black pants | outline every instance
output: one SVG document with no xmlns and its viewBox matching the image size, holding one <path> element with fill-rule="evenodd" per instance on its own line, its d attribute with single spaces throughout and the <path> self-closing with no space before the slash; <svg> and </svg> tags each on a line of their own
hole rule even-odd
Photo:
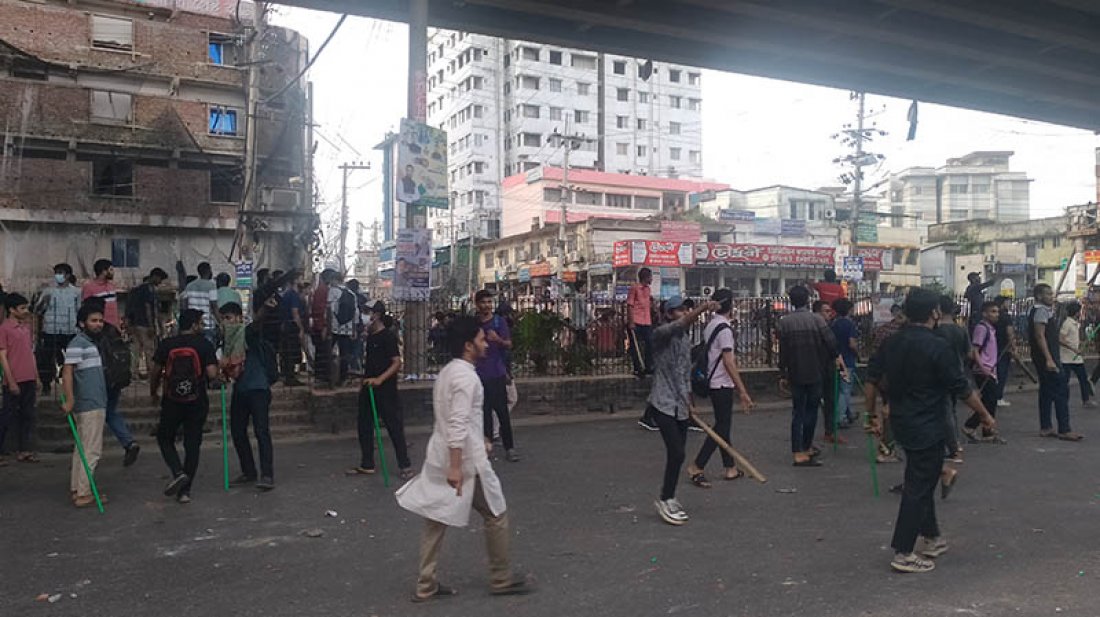
<svg viewBox="0 0 1100 617">
<path fill-rule="evenodd" d="M 399 469 L 406 469 L 412 466 L 408 454 L 404 430 L 403 411 L 396 386 L 389 389 L 385 386 L 374 389 L 374 396 L 380 422 L 384 423 L 392 444 Z M 359 390 L 358 401 L 358 419 L 357 424 L 361 458 L 360 467 L 368 469 L 374 469 L 375 430 L 369 390 L 366 386 Z"/>
<path fill-rule="evenodd" d="M 509 410 L 507 400 L 507 376 L 498 378 L 482 379 L 484 392 L 483 415 L 484 431 L 486 439 L 492 439 L 493 433 L 493 425 L 492 418 L 494 411 L 499 421 L 501 438 L 503 446 L 506 451 L 514 448 L 514 442 Z"/>
<path fill-rule="evenodd" d="M 230 427 L 234 448 L 237 453 L 242 474 L 250 478 L 257 478 L 257 470 L 248 434 L 248 425 L 251 420 L 258 447 L 260 463 L 260 476 L 273 479 L 273 449 L 270 428 L 270 408 L 272 396 L 270 389 L 240 391 L 234 387 L 230 412 Z"/>
<path fill-rule="evenodd" d="M 300 330 L 296 324 L 292 322 L 284 325 L 280 340 L 279 355 L 280 372 L 285 381 L 290 381 L 295 377 L 298 365 L 301 359 L 301 355 Z"/>
<path fill-rule="evenodd" d="M 58 378 L 58 368 L 63 362 L 64 350 L 74 335 L 42 333 L 39 338 L 39 344 L 35 351 L 37 371 L 44 388 L 48 392 L 49 388 Z"/>
<path fill-rule="evenodd" d="M 836 417 L 837 409 L 837 371 L 834 364 L 830 364 L 830 368 L 823 375 L 823 397 L 822 416 L 824 424 L 824 432 L 827 436 L 833 434 L 833 429 L 838 423 L 840 419 Z"/>
<path fill-rule="evenodd" d="M 648 412 L 658 427 L 666 448 L 666 462 L 660 496 L 661 501 L 674 498 L 678 479 L 685 457 L 688 420 L 679 420 L 650 406 Z"/>
<path fill-rule="evenodd" d="M 822 384 L 818 383 L 811 384 L 790 384 L 792 396 L 791 447 L 793 453 L 807 452 L 811 449 L 817 421 L 817 407 L 822 397 Z"/>
<path fill-rule="evenodd" d="M 338 383 L 342 383 L 346 381 L 353 361 L 354 349 L 356 339 L 348 335 L 334 335 L 335 343 L 337 347 L 339 355 L 339 364 Z"/>
<path fill-rule="evenodd" d="M 934 492 L 943 468 L 945 443 L 941 441 L 929 447 L 917 450 L 906 448 L 906 464 L 902 497 L 892 542 L 892 546 L 896 552 L 905 554 L 912 553 L 918 535 L 928 538 L 936 538 L 940 535 L 934 507 Z"/>
<path fill-rule="evenodd" d="M 166 401 L 162 403 L 160 419 L 157 431 L 157 441 L 163 458 L 173 476 L 184 473 L 189 477 L 188 490 L 197 472 L 202 439 L 202 428 L 208 413 L 208 403 L 181 404 Z M 185 456 L 182 466 L 175 444 L 177 432 L 182 425 L 183 431 L 183 441 Z"/>
<path fill-rule="evenodd" d="M 330 382 L 332 365 L 332 350 L 333 342 L 332 338 L 327 338 L 319 334 L 312 334 L 311 337 L 314 347 L 314 359 L 313 368 L 315 380 L 321 383 L 326 383 Z"/>
<path fill-rule="evenodd" d="M 1012 358 L 1011 354 L 1006 352 L 1002 352 L 998 359 L 996 372 L 998 381 L 998 400 L 1003 399 L 1006 386 L 1010 373 Z"/>
<path fill-rule="evenodd" d="M 983 375 L 975 375 L 975 380 L 980 396 L 983 405 L 992 417 L 996 415 L 997 404 L 999 393 L 998 383 L 993 378 Z M 964 426 L 968 429 L 977 429 L 981 424 L 981 416 L 975 412 L 969 417 Z"/>
<path fill-rule="evenodd" d="M 1087 371 L 1083 364 L 1073 364 L 1065 363 L 1062 368 L 1064 377 L 1067 383 L 1067 389 L 1069 382 L 1069 378 L 1071 374 L 1076 376 L 1079 384 L 1083 404 L 1087 403 L 1093 395 L 1093 391 L 1088 379 Z"/>
<path fill-rule="evenodd" d="M 732 388 L 712 389 L 710 391 L 710 397 L 715 415 L 714 431 L 729 444 L 730 438 L 734 400 L 736 390 Z M 701 469 L 705 467 L 711 456 L 718 447 L 717 443 L 708 436 L 701 448 L 695 460 L 695 466 Z M 720 453 L 725 468 L 729 469 L 735 467 L 735 462 L 732 456 L 722 449 Z"/>
<path fill-rule="evenodd" d="M 16 452 L 30 452 L 35 425 L 37 386 L 34 380 L 18 383 L 18 391 L 12 391 L 3 385 L 2 404 L 0 408 L 0 453 L 6 452 L 4 444 L 9 427 L 13 427 L 16 437 Z"/>
<path fill-rule="evenodd" d="M 634 334 L 631 344 L 631 358 L 635 373 L 651 372 L 653 368 L 652 349 L 652 326 L 648 325 L 635 325 L 633 330 Z M 635 348 L 635 342 L 639 348 Z"/>
</svg>

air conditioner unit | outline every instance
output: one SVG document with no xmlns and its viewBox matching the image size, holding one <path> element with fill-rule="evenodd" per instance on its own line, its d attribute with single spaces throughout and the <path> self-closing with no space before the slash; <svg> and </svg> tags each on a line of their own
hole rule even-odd
<svg viewBox="0 0 1100 617">
<path fill-rule="evenodd" d="M 293 211 L 299 208 L 301 194 L 298 190 L 278 188 L 266 188 L 262 190 L 261 199 L 261 205 L 263 210 L 268 211 Z"/>
<path fill-rule="evenodd" d="M 996 256 L 992 254 L 985 256 L 985 262 L 988 263 L 996 263 Z"/>
<path fill-rule="evenodd" d="M 823 216 L 825 220 L 836 220 L 836 209 L 828 208 L 824 210 Z"/>
</svg>

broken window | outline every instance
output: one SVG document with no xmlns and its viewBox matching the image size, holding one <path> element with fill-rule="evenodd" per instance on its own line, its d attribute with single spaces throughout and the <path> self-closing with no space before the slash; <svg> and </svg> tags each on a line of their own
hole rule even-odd
<svg viewBox="0 0 1100 617">
<path fill-rule="evenodd" d="M 96 48 L 129 51 L 133 51 L 133 22 L 129 19 L 100 15 L 91 15 L 92 47 Z"/>
<path fill-rule="evenodd" d="M 210 33 L 208 43 L 208 59 L 211 64 L 226 66 L 236 66 L 239 62 L 241 58 L 241 47 L 239 39 L 235 36 L 216 33 Z"/>
<path fill-rule="evenodd" d="M 132 111 L 133 107 L 132 95 L 126 93 L 91 90 L 91 109 L 90 116 L 92 120 L 100 121 L 131 124 L 133 117 Z"/>
<path fill-rule="evenodd" d="M 243 191 L 243 176 L 240 168 L 224 167 L 210 168 L 210 202 L 217 203 L 231 203 L 236 204 L 240 202 Z"/>
<path fill-rule="evenodd" d="M 209 122 L 208 131 L 211 135 L 234 136 L 243 134 L 239 129 L 238 119 L 239 115 L 238 110 L 230 107 L 218 106 L 209 106 Z"/>
<path fill-rule="evenodd" d="M 93 191 L 94 195 L 130 197 L 134 195 L 133 184 L 133 162 L 125 159 L 114 159 L 98 158 L 93 160 Z"/>
<path fill-rule="evenodd" d="M 112 265 L 116 268 L 140 268 L 140 240 L 136 239 L 112 239 Z"/>
</svg>

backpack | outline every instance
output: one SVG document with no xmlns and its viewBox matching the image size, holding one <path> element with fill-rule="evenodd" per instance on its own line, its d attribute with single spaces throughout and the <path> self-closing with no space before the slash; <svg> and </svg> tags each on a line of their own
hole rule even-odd
<svg viewBox="0 0 1100 617">
<path fill-rule="evenodd" d="M 256 351 L 260 359 L 268 385 L 274 384 L 278 380 L 279 376 L 277 354 L 274 346 L 266 338 L 257 335 L 249 336 L 246 335 L 246 343 L 248 348 Z"/>
<path fill-rule="evenodd" d="M 199 354 L 194 347 L 178 347 L 169 352 L 164 369 L 165 379 L 165 387 L 164 392 L 166 399 L 176 403 L 193 403 L 197 401 L 203 387 L 202 378 L 202 368 Z"/>
<path fill-rule="evenodd" d="M 690 378 L 692 390 L 695 396 L 703 398 L 709 397 L 710 382 L 718 367 L 721 362 L 721 356 L 708 370 L 709 360 L 709 350 L 714 341 L 723 329 L 732 329 L 729 323 L 718 325 L 705 342 L 694 346 L 691 351 L 693 362 Z"/>
<path fill-rule="evenodd" d="M 354 319 L 357 306 L 357 301 L 355 295 L 345 288 L 341 288 L 341 295 L 338 301 L 335 315 L 338 325 L 346 325 Z"/>
<path fill-rule="evenodd" d="M 109 390 L 120 390 L 130 385 L 132 381 L 131 367 L 132 363 L 132 355 L 129 345 L 117 330 L 112 327 L 103 332 L 96 345 L 102 359 L 105 381 Z"/>
</svg>

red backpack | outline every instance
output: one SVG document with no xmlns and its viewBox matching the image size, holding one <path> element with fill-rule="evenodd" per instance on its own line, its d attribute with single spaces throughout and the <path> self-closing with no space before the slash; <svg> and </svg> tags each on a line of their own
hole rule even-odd
<svg viewBox="0 0 1100 617">
<path fill-rule="evenodd" d="M 202 378 L 202 367 L 198 352 L 192 347 L 180 347 L 171 350 L 168 355 L 164 371 L 165 377 L 165 396 L 167 400 L 178 403 L 193 403 L 197 401 L 204 385 Z"/>
</svg>

